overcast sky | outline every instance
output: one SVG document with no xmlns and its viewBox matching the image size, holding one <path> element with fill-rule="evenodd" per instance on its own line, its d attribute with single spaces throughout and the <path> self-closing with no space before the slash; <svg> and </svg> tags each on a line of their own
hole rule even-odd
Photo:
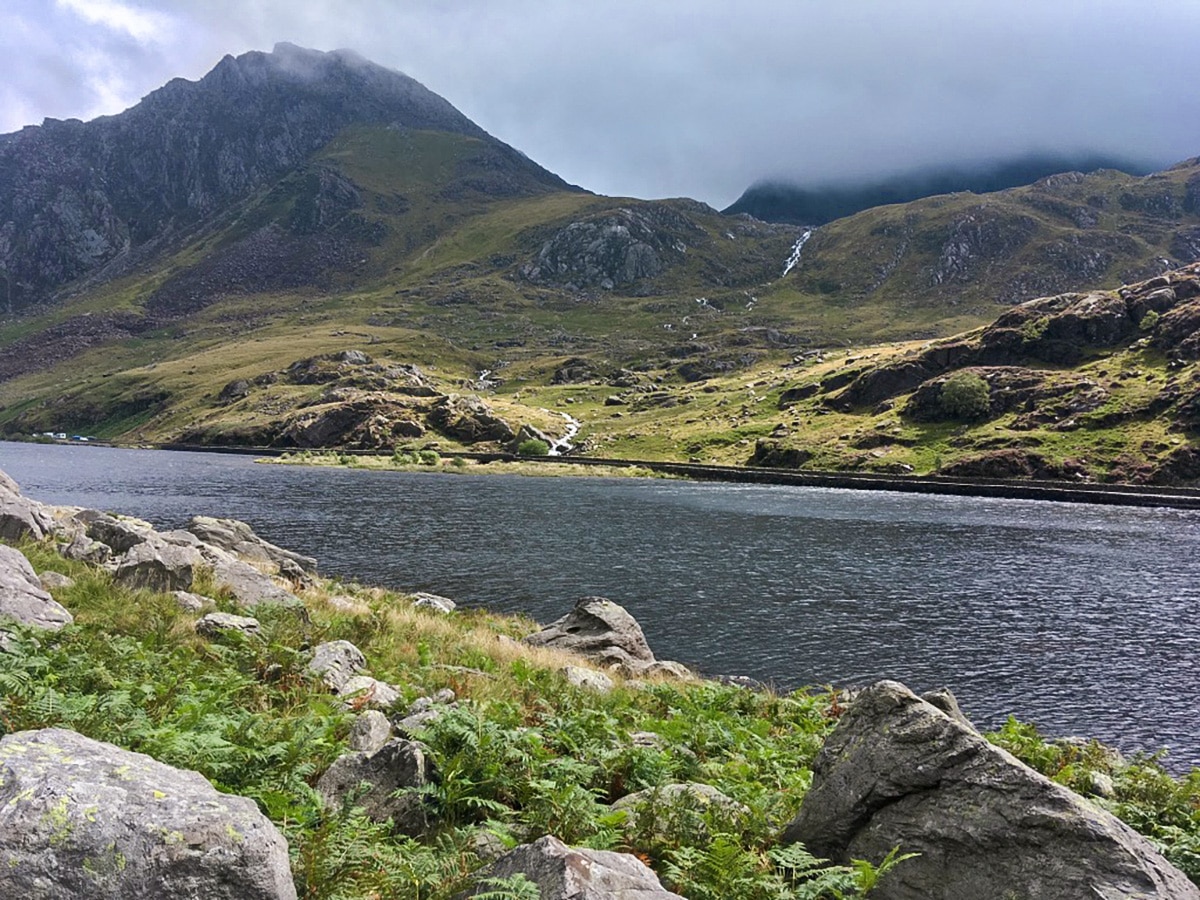
<svg viewBox="0 0 1200 900">
<path fill-rule="evenodd" d="M 172 77 L 200 78 L 222 57 L 287 41 L 324 50 L 347 48 L 418 79 L 486 129 L 568 180 L 600 193 L 644 197 L 691 196 L 723 208 L 760 177 L 783 176 L 810 183 L 1038 151 L 1111 153 L 1162 165 L 1200 154 L 1200 95 L 1191 78 L 1200 37 L 1200 2 L 1193 0 L 702 0 L 249 0 L 0 0 L 0 134 L 50 118 L 84 118 L 121 111 Z"/>
</svg>

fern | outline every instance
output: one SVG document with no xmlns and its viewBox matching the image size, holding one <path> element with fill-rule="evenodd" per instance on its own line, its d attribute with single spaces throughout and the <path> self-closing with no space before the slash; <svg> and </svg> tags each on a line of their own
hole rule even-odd
<svg viewBox="0 0 1200 900">
<path fill-rule="evenodd" d="M 478 892 L 473 895 L 473 900 L 541 900 L 541 891 L 537 884 L 531 881 L 522 873 L 517 873 L 512 876 L 504 878 L 497 877 L 484 879 L 481 884 L 489 889 L 482 892 Z"/>
</svg>

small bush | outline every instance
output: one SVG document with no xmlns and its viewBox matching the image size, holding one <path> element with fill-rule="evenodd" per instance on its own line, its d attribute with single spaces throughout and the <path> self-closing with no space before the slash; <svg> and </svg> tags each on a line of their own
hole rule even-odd
<svg viewBox="0 0 1200 900">
<path fill-rule="evenodd" d="M 518 446 L 517 451 L 518 455 L 540 457 L 549 455 L 550 447 L 546 441 L 536 438 L 532 438 L 521 442 Z"/>
<path fill-rule="evenodd" d="M 439 452 L 432 450 L 421 450 L 418 455 L 420 465 L 435 466 L 439 464 L 441 458 Z"/>
<path fill-rule="evenodd" d="M 1160 314 L 1156 311 L 1150 309 L 1143 317 L 1139 324 L 1139 329 L 1144 332 L 1152 332 L 1160 319 Z"/>
<path fill-rule="evenodd" d="M 982 377 L 974 373 L 965 371 L 954 374 L 943 384 L 940 399 L 941 409 L 950 418 L 965 420 L 979 419 L 985 417 L 990 410 L 990 387 Z"/>
</svg>

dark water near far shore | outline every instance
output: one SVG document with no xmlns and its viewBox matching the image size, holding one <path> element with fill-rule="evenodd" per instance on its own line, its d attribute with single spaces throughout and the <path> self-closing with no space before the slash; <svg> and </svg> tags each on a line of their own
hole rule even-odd
<svg viewBox="0 0 1200 900">
<path fill-rule="evenodd" d="M 706 673 L 743 673 L 788 688 L 814 684 L 853 684 L 893 677 L 920 691 L 946 684 L 980 727 L 995 727 L 1011 712 L 1052 735 L 1085 734 L 1130 751 L 1170 748 L 1169 768 L 1200 766 L 1200 627 L 1200 512 L 1006 500 L 671 481 L 392 473 L 257 465 L 249 457 L 0 443 L 0 465 L 35 499 L 129 513 L 163 526 L 179 526 L 195 513 L 239 518 L 278 544 L 318 557 L 322 573 L 413 590 L 430 590 L 466 603 L 553 620 L 585 594 L 603 594 L 623 604 L 639 619 L 657 656 L 690 663 Z"/>
</svg>

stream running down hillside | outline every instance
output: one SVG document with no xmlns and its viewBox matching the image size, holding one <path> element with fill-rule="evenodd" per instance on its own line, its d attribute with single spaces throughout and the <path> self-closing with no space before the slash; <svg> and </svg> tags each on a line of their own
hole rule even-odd
<svg viewBox="0 0 1200 900">
<path fill-rule="evenodd" d="M 635 614 L 656 652 L 711 673 L 744 674 L 788 688 L 897 678 L 919 691 L 949 685 L 970 717 L 991 728 L 1011 713 L 1053 735 L 1090 735 L 1128 751 L 1170 749 L 1166 764 L 1176 772 L 1200 764 L 1200 739 L 1194 727 L 1200 692 L 1194 673 L 1200 638 L 1193 624 L 1200 601 L 1200 514 L 1193 511 L 1071 505 L 1043 502 L 633 479 L 446 475 L 257 465 L 245 456 L 0 443 L 0 464 L 34 499 L 132 513 L 161 526 L 178 526 L 197 513 L 243 519 L 271 542 L 318 558 L 323 574 L 452 596 L 461 603 L 529 614 L 544 622 L 560 617 L 580 595 L 611 596 Z"/>
</svg>

